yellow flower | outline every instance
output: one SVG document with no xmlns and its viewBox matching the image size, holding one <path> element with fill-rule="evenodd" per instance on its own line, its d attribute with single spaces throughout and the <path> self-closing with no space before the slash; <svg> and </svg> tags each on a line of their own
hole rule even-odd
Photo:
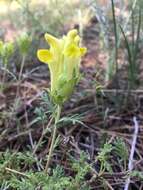
<svg viewBox="0 0 143 190">
<path fill-rule="evenodd" d="M 37 51 L 37 55 L 40 61 L 41 61 L 48 64 L 50 70 L 51 82 L 51 91 L 50 89 L 51 96 L 56 104 L 61 104 L 65 102 L 69 97 L 73 91 L 75 86 L 79 80 L 80 76 L 79 68 L 80 64 L 81 58 L 86 52 L 86 48 L 82 47 L 79 46 L 80 40 L 80 38 L 77 33 L 77 30 L 73 29 L 73 30 L 69 31 L 67 35 L 68 36 L 63 36 L 63 38 L 59 39 L 49 34 L 45 33 L 45 38 L 49 45 L 50 45 L 50 49 L 41 49 Z"/>
</svg>

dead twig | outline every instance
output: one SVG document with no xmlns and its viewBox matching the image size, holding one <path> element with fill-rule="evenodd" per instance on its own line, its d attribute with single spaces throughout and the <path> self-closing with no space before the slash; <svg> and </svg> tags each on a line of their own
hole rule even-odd
<svg viewBox="0 0 143 190">
<path fill-rule="evenodd" d="M 133 168 L 133 164 L 134 156 L 136 145 L 138 134 L 139 129 L 139 125 L 137 120 L 135 116 L 133 119 L 134 125 L 134 129 L 135 127 L 133 138 L 131 150 L 130 154 L 128 167 L 128 171 L 131 172 Z M 126 181 L 125 184 L 124 190 L 128 190 L 129 189 L 130 181 L 130 176 L 129 176 Z"/>
<path fill-rule="evenodd" d="M 20 175 L 24 177 L 30 178 L 29 177 L 29 176 L 24 173 L 22 173 L 13 169 L 7 168 L 8 167 L 4 168 L 9 172 Z"/>
</svg>

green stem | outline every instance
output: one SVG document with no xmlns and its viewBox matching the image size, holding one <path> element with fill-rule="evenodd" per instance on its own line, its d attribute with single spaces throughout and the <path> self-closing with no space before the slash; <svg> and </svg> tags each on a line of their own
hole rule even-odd
<svg viewBox="0 0 143 190">
<path fill-rule="evenodd" d="M 19 81 L 20 82 L 23 70 L 25 63 L 25 57 L 26 59 L 25 53 L 22 57 L 22 60 L 20 70 L 18 79 Z"/>
<path fill-rule="evenodd" d="M 57 109 L 57 113 L 55 117 L 55 122 L 53 132 L 52 140 L 50 148 L 47 162 L 45 168 L 45 173 L 47 173 L 50 163 L 52 155 L 54 148 L 55 141 L 56 137 L 57 129 L 57 124 L 60 118 L 61 110 L 61 106 L 58 105 Z"/>
<path fill-rule="evenodd" d="M 32 151 L 32 155 L 34 155 L 39 147 L 44 137 L 44 136 L 47 132 L 49 128 L 49 127 L 51 124 L 54 118 L 52 117 L 49 122 L 46 128 L 47 129 L 43 129 L 42 135 L 41 136 L 37 144 L 34 148 L 33 153 Z M 44 126 L 42 127 L 44 128 Z"/>
<path fill-rule="evenodd" d="M 0 88 L 2 92 L 4 89 L 4 85 L 6 77 L 6 73 L 8 61 L 5 57 L 5 59 L 3 59 L 4 67 L 4 74 L 3 75 L 1 88 Z"/>
<path fill-rule="evenodd" d="M 24 67 L 25 63 L 26 56 L 25 53 L 22 57 L 21 65 L 19 74 L 18 79 L 18 83 L 16 95 L 16 100 L 19 95 L 20 87 L 21 79 Z"/>
<path fill-rule="evenodd" d="M 115 9 L 114 2 L 115 1 L 111 0 L 112 8 L 113 21 L 114 29 L 115 44 L 115 65 L 116 63 L 115 68 L 115 74 L 117 74 L 118 68 L 118 41 L 117 26 L 116 22 Z M 117 80 L 118 82 L 118 79 Z"/>
</svg>

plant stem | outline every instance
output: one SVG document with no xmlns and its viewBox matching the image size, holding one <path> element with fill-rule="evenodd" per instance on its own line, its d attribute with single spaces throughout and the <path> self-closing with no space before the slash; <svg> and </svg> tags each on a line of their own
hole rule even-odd
<svg viewBox="0 0 143 190">
<path fill-rule="evenodd" d="M 129 22 L 132 15 L 132 12 L 135 8 L 138 1 L 139 0 L 134 0 L 132 4 L 132 7 L 130 13 L 129 11 L 129 16 L 127 18 L 123 28 L 124 32 L 126 30 Z M 119 34 L 118 37 L 118 42 L 117 40 L 118 44 L 117 42 L 117 48 L 119 48 L 122 41 L 122 39 L 121 41 L 122 35 Z M 113 51 L 112 52 L 110 56 L 112 61 L 114 58 L 115 57 L 116 57 L 115 53 L 117 52 Z M 109 79 L 109 75 L 107 72 L 106 81 L 110 80 Z M 110 2 L 113 2 L 114 5 L 114 1 L 113 0 Z M 111 66 L 109 67 L 112 67 L 112 63 L 111 61 Z"/>
<path fill-rule="evenodd" d="M 22 60 L 20 69 L 18 81 L 19 80 L 20 82 L 22 74 L 25 62 L 25 57 L 26 59 L 25 53 L 22 57 Z"/>
<path fill-rule="evenodd" d="M 55 141 L 56 137 L 57 128 L 57 124 L 60 118 L 61 110 L 61 106 L 58 105 L 57 108 L 57 112 L 55 117 L 55 121 L 53 131 L 53 133 L 51 145 L 49 151 L 48 159 L 45 167 L 45 173 L 47 173 L 51 159 L 54 148 Z"/>
<path fill-rule="evenodd" d="M 116 75 L 116 80 L 117 86 L 118 88 L 118 78 L 117 74 L 118 68 L 118 38 L 117 23 L 115 12 L 115 9 L 114 0 L 111 0 L 112 16 L 113 21 L 114 35 L 115 43 L 115 47 L 113 51 L 113 57 L 112 55 L 109 59 L 108 57 L 108 62 L 107 69 L 105 77 L 105 81 L 108 82 L 113 79 L 113 76 Z M 105 47 L 109 49 L 109 43 L 108 46 Z M 115 65 L 114 63 L 115 61 Z"/>
<path fill-rule="evenodd" d="M 18 78 L 18 83 L 16 95 L 16 100 L 19 94 L 20 87 L 21 79 L 23 71 L 23 70 L 25 63 L 26 55 L 23 55 L 22 58 L 20 70 Z"/>
<path fill-rule="evenodd" d="M 49 122 L 45 130 L 44 128 L 41 136 L 37 144 L 34 148 L 34 149 L 32 153 L 32 155 L 34 155 L 39 147 L 44 137 L 44 136 L 49 128 L 49 127 L 51 124 L 53 120 L 53 117 L 52 117 Z"/>
<path fill-rule="evenodd" d="M 2 92 L 4 88 L 5 78 L 6 80 L 6 72 L 8 61 L 6 58 L 3 60 L 4 66 L 4 72 L 2 80 L 2 84 L 0 88 L 1 90 Z"/>
<path fill-rule="evenodd" d="M 117 74 L 118 68 L 118 41 L 117 26 L 116 22 L 115 9 L 114 2 L 115 1 L 111 0 L 112 8 L 112 12 L 113 20 L 114 30 L 115 44 L 115 65 L 116 63 L 115 68 L 115 74 Z M 117 81 L 118 83 L 118 78 Z"/>
</svg>

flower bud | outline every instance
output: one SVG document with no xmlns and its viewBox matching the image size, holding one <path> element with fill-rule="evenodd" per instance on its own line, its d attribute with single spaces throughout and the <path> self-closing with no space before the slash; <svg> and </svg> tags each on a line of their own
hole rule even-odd
<svg viewBox="0 0 143 190">
<path fill-rule="evenodd" d="M 20 51 L 22 55 L 26 55 L 28 53 L 30 46 L 31 42 L 31 38 L 30 35 L 29 37 L 27 33 L 23 33 L 20 37 L 18 37 L 17 41 Z"/>
<path fill-rule="evenodd" d="M 8 60 L 13 53 L 14 49 L 14 46 L 12 42 L 5 42 L 5 43 L 1 41 L 0 42 L 0 55 L 4 61 L 4 59 L 7 60 Z"/>
</svg>

